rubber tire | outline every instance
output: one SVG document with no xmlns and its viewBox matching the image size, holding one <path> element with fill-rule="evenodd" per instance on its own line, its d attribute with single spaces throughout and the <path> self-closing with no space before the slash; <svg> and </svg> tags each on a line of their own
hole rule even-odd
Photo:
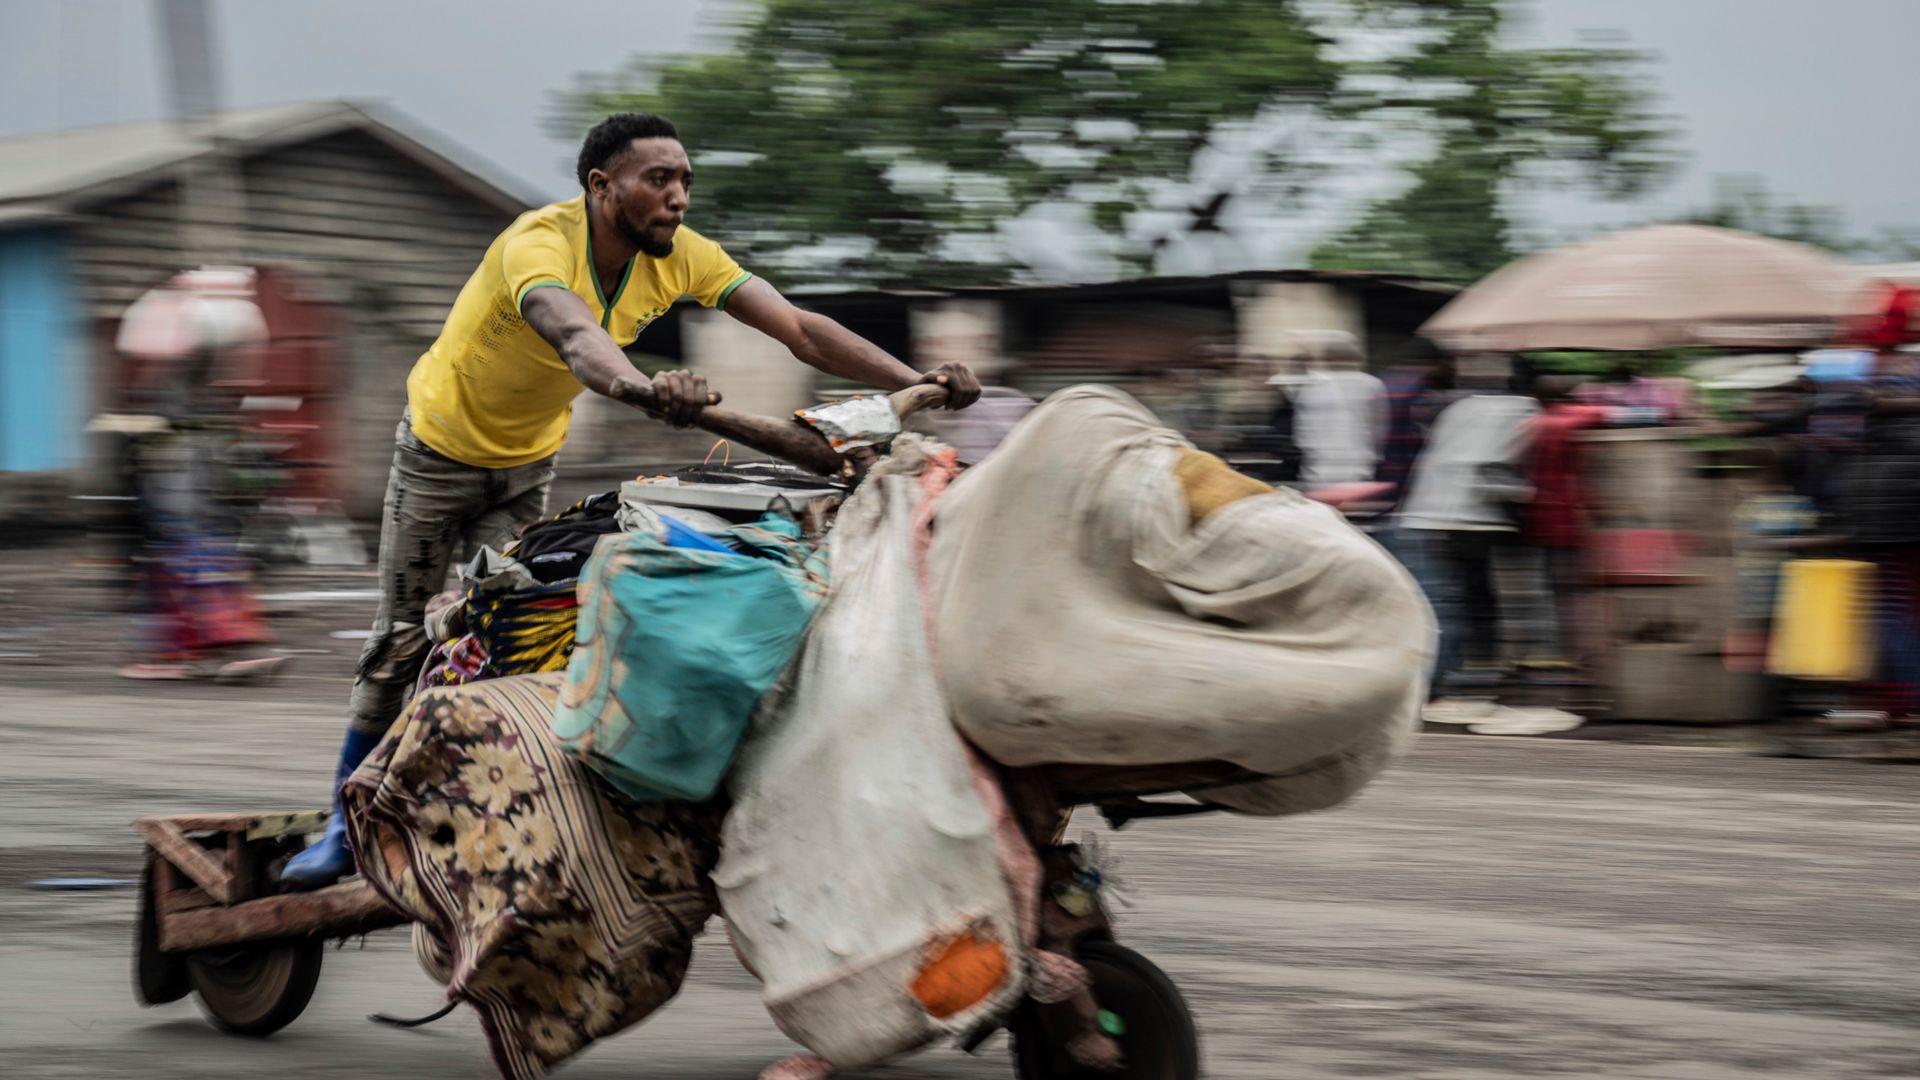
<svg viewBox="0 0 1920 1080">
<path fill-rule="evenodd" d="M 1070 1065 L 1063 1051 L 1051 1046 L 1030 1003 L 1021 1008 L 1010 1026 L 1016 1070 L 1020 1080 L 1199 1080 L 1201 1072 L 1197 1029 L 1180 990 L 1164 972 L 1139 953 L 1111 941 L 1088 939 L 1076 944 L 1076 957 L 1090 973 L 1095 997 L 1101 1008 L 1117 1013 L 1126 1026 L 1120 1041 L 1125 1057 L 1121 1072 L 1101 1072 Z"/>
<path fill-rule="evenodd" d="M 193 953 L 187 957 L 187 971 L 201 1010 L 216 1027 L 230 1034 L 253 1037 L 266 1037 L 295 1020 L 308 1005 L 319 979 L 326 941 L 320 937 Z"/>
<path fill-rule="evenodd" d="M 142 1005 L 153 1006 L 177 1001 L 189 995 L 192 989 L 184 957 L 161 952 L 158 943 L 158 920 L 153 889 L 155 875 L 154 854 L 149 852 L 143 873 L 136 930 L 136 945 L 134 957 L 134 985 L 136 998 Z"/>
</svg>

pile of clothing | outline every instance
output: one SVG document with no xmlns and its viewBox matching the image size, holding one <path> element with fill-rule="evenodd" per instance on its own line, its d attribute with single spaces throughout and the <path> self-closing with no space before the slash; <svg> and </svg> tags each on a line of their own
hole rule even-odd
<svg viewBox="0 0 1920 1080">
<path fill-rule="evenodd" d="M 525 528 L 520 539 L 503 553 L 482 549 L 461 573 L 465 589 L 442 595 L 430 606 L 427 629 L 436 646 L 424 667 L 418 688 L 454 685 L 502 676 L 565 670 L 575 642 L 578 580 L 598 541 L 622 530 L 618 491 L 585 498 L 552 517 Z"/>
<path fill-rule="evenodd" d="M 827 589 L 827 563 L 790 520 L 770 514 L 752 524 L 729 527 L 714 537 L 669 518 L 663 531 L 637 530 L 602 542 L 579 580 L 578 640 L 552 727 L 564 746 L 629 800 L 708 800 L 724 778 L 761 698 L 789 666 Z"/>
<path fill-rule="evenodd" d="M 711 798 L 763 686 L 726 680 L 772 679 L 786 665 L 825 586 L 824 567 L 792 522 L 774 515 L 744 526 L 676 509 L 670 517 L 612 492 L 588 499 L 528 528 L 506 552 L 482 551 L 465 573 L 466 589 L 438 603 L 426 621 L 437 646 L 414 699 L 341 793 L 359 871 L 378 892 L 412 920 L 422 965 L 479 1014 L 498 1071 L 513 1080 L 540 1077 L 588 1045 L 643 1020 L 678 991 L 696 938 L 718 906 L 712 882 L 726 800 Z M 674 721 L 637 738 L 635 717 L 662 715 Z M 750 633 L 754 621 L 786 624 L 785 634 Z M 770 584 L 787 590 L 783 608 L 769 610 Z M 670 799 L 646 792 L 646 783 L 668 784 Z"/>
<path fill-rule="evenodd" d="M 612 576 L 603 571 L 583 588 L 595 550 L 606 537 L 622 536 L 629 550 L 636 545 L 754 556 L 822 573 L 824 562 L 814 562 L 813 546 L 801 543 L 799 527 L 790 518 L 773 513 L 749 525 L 736 525 L 712 513 L 690 508 L 656 508 L 615 490 L 583 499 L 548 519 L 526 526 L 517 541 L 501 552 L 483 547 L 461 571 L 462 589 L 443 594 L 430 603 L 425 626 L 434 645 L 415 689 L 456 685 L 497 677 L 566 670 L 575 647 L 583 595 L 596 594 Z M 627 567 L 647 574 L 651 567 Z"/>
</svg>

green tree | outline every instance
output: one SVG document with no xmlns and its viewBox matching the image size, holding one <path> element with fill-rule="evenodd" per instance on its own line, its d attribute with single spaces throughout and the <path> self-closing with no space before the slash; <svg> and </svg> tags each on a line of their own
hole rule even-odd
<svg viewBox="0 0 1920 1080">
<path fill-rule="evenodd" d="M 571 137 L 609 110 L 638 109 L 670 115 L 696 150 L 701 222 L 759 260 L 849 236 L 871 245 L 845 272 L 886 285 L 1002 281 L 1015 271 L 993 237 L 998 224 L 1039 202 L 1066 198 L 1089 203 L 1100 227 L 1115 230 L 1151 183 L 1182 175 L 1212 126 L 1276 100 L 1327 100 L 1340 76 L 1292 0 L 1211 0 L 1114 3 L 1103 0 L 765 0 L 744 9 L 727 52 L 644 63 L 612 77 L 592 81 L 563 98 L 558 130 Z M 804 276 L 809 266 L 796 261 L 788 274 Z"/>
<path fill-rule="evenodd" d="M 1504 176 L 1493 162 L 1469 144 L 1443 144 L 1435 156 L 1411 168 L 1414 183 L 1403 193 L 1370 206 L 1359 221 L 1318 246 L 1310 256 L 1311 266 L 1322 269 L 1389 271 L 1445 281 L 1470 282 L 1511 260 L 1510 222 L 1502 201 Z"/>
<path fill-rule="evenodd" d="M 1471 282 L 1513 258 L 1505 197 L 1518 182 L 1573 173 L 1612 198 L 1632 198 L 1666 176 L 1673 164 L 1671 120 L 1656 112 L 1638 53 L 1620 47 L 1520 48 L 1502 43 L 1517 5 L 1506 0 L 1355 0 L 1359 27 L 1408 37 L 1413 43 L 1382 58 L 1352 66 L 1375 90 L 1346 96 L 1339 108 L 1397 117 L 1400 125 L 1436 140 L 1433 156 L 1413 167 L 1410 188 L 1369 208 L 1355 224 L 1324 243 L 1312 256 L 1313 265 L 1327 268 L 1400 270 L 1437 278 Z"/>
<path fill-rule="evenodd" d="M 1416 168 L 1415 203 L 1374 208 L 1346 241 L 1324 249 L 1323 262 L 1467 276 L 1506 251 L 1499 185 L 1529 160 L 1579 160 L 1611 184 L 1628 189 L 1653 165 L 1654 129 L 1636 129 L 1642 100 L 1617 73 L 1622 58 L 1587 50 L 1507 50 L 1496 43 L 1506 0 L 755 0 L 740 8 L 723 52 L 647 62 L 585 82 L 560 98 L 554 131 L 571 139 L 608 111 L 639 108 L 672 116 L 696 154 L 700 226 L 791 282 L 816 277 L 894 285 L 1002 282 L 1020 273 L 996 235 L 1002 223 L 1043 202 L 1081 203 L 1124 261 L 1148 267 L 1154 244 L 1124 229 L 1128 216 L 1186 181 L 1196 152 L 1223 123 L 1250 120 L 1275 107 L 1303 107 L 1332 117 L 1386 112 L 1444 132 L 1436 158 Z M 1380 30 L 1410 32 L 1420 43 L 1387 60 L 1341 61 L 1334 37 Z M 1312 183 L 1317 166 L 1282 149 L 1260 156 L 1249 186 Z M 1191 228 L 1210 228 L 1225 193 L 1200 191 Z M 1359 93 L 1348 75 L 1387 75 L 1399 91 Z"/>
</svg>

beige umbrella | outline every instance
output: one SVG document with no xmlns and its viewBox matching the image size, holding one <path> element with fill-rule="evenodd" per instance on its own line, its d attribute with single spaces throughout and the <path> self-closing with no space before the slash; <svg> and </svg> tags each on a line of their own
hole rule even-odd
<svg viewBox="0 0 1920 1080">
<path fill-rule="evenodd" d="M 1639 350 L 1691 346 L 1775 349 L 1817 345 L 1832 341 L 1838 320 L 1873 311 L 1873 295 L 1854 269 L 1815 247 L 1716 227 L 1692 225 L 1660 225 L 1629 230 L 1516 260 L 1460 295 L 1425 324 L 1420 332 L 1456 352 L 1511 352 L 1556 349 Z"/>
</svg>

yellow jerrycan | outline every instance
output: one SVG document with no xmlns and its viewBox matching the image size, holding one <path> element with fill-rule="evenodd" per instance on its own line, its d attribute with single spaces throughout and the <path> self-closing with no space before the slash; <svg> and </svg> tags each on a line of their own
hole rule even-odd
<svg viewBox="0 0 1920 1080">
<path fill-rule="evenodd" d="M 1807 679 L 1858 681 L 1871 677 L 1876 659 L 1871 599 L 1875 567 L 1872 563 L 1838 559 L 1795 559 L 1782 565 L 1768 668 L 1772 674 Z"/>
</svg>

